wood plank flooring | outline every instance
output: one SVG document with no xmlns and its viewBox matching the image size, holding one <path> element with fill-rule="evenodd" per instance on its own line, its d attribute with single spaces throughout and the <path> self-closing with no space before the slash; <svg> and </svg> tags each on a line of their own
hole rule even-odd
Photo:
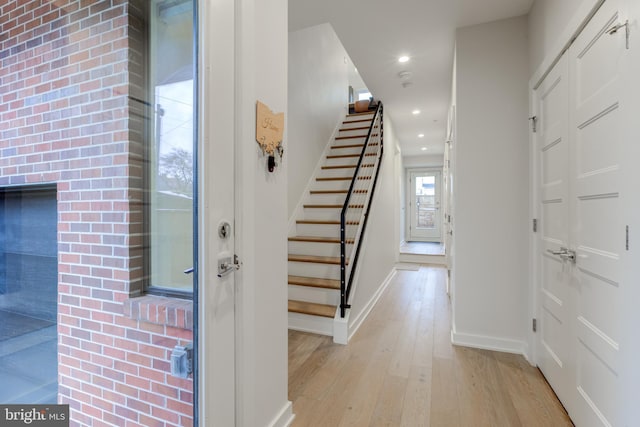
<svg viewBox="0 0 640 427">
<path fill-rule="evenodd" d="M 398 271 L 379 302 L 348 346 L 333 344 L 332 338 L 293 331 L 289 331 L 289 395 L 296 417 L 292 426 L 453 426 L 486 426 L 490 427 L 535 426 L 572 426 L 570 419 L 539 371 L 520 356 L 452 346 L 450 342 L 450 305 L 445 290 L 445 269 L 437 267 L 421 267 L 419 271 Z"/>
</svg>

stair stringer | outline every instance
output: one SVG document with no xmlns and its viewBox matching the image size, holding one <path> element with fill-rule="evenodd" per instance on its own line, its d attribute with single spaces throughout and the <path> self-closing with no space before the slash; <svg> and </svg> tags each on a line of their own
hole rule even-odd
<svg viewBox="0 0 640 427">
<path fill-rule="evenodd" d="M 326 161 L 326 157 L 329 153 L 333 144 L 335 143 L 335 139 L 338 135 L 348 109 L 344 108 L 344 113 L 338 121 L 320 156 L 313 172 L 308 181 L 302 194 L 297 204 L 288 221 L 288 237 L 294 236 L 296 232 L 296 220 L 301 218 L 304 210 L 303 206 L 310 198 L 310 192 L 316 180 L 316 178 L 320 173 Z"/>
</svg>

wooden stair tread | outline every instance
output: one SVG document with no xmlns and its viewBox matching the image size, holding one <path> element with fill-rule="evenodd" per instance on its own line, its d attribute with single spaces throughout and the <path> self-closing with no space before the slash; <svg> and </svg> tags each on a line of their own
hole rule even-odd
<svg viewBox="0 0 640 427">
<path fill-rule="evenodd" d="M 297 220 L 296 223 L 299 224 L 304 224 L 325 225 L 340 225 L 340 221 L 326 220 Z M 347 221 L 346 224 L 349 225 L 358 225 L 360 221 Z"/>
<path fill-rule="evenodd" d="M 293 236 L 288 238 L 289 241 L 302 242 L 326 243 L 337 244 L 341 243 L 339 238 L 326 237 L 309 236 Z M 347 244 L 353 244 L 355 239 L 349 239 L 345 240 Z"/>
<path fill-rule="evenodd" d="M 288 261 L 299 262 L 304 262 L 320 264 L 325 264 L 340 265 L 340 258 L 338 257 L 317 256 L 311 255 L 304 255 L 288 254 Z M 346 260 L 346 264 L 348 264 L 348 260 Z"/>
<path fill-rule="evenodd" d="M 339 165 L 335 166 L 323 166 L 320 168 L 324 170 L 337 169 L 347 169 L 351 168 L 352 169 L 356 168 L 357 165 Z M 369 167 L 373 167 L 376 165 L 372 164 L 361 164 L 361 168 Z"/>
<path fill-rule="evenodd" d="M 353 177 L 320 177 L 315 179 L 317 180 L 315 181 L 342 181 L 347 180 L 349 181 L 353 179 Z M 369 176 L 362 176 L 357 178 L 360 179 L 367 180 L 372 178 Z"/>
<path fill-rule="evenodd" d="M 298 276 L 294 276 L 288 275 L 288 284 L 296 285 L 300 286 L 313 287 L 327 289 L 333 289 L 340 290 L 340 281 L 332 279 L 316 278 Z"/>
<path fill-rule="evenodd" d="M 356 165 L 339 165 L 335 166 L 323 166 L 320 168 L 324 170 L 337 169 L 343 169 L 356 168 Z M 361 165 L 362 168 L 365 165 Z"/>
<path fill-rule="evenodd" d="M 364 147 L 364 143 L 362 144 L 353 144 L 339 145 L 335 145 L 331 146 L 331 149 L 340 149 L 353 148 L 357 148 Z"/>
<path fill-rule="evenodd" d="M 316 181 L 337 181 L 352 180 L 352 177 L 320 177 L 316 178 Z"/>
<path fill-rule="evenodd" d="M 288 300 L 288 311 L 297 313 L 313 315 L 324 317 L 333 318 L 335 315 L 337 307 L 330 305 L 313 303 L 309 302 L 292 300 Z"/>
<path fill-rule="evenodd" d="M 336 140 L 353 139 L 365 138 L 367 137 L 366 133 L 365 135 L 361 135 L 345 136 L 340 136 L 335 138 Z"/>
<path fill-rule="evenodd" d="M 310 193 L 313 194 L 344 194 L 348 193 L 348 190 L 311 190 Z M 352 192 L 362 194 L 368 192 L 365 190 L 355 190 Z"/>
<path fill-rule="evenodd" d="M 344 132 L 358 130 L 365 130 L 369 129 L 369 126 L 364 126 L 362 127 L 346 128 L 342 128 L 338 130 L 341 132 Z M 363 121 L 367 121 L 369 120 L 365 120 Z"/>
<path fill-rule="evenodd" d="M 311 189 L 310 194 L 345 194 L 349 191 L 347 190 L 312 190 Z"/>
<path fill-rule="evenodd" d="M 346 158 L 356 158 L 360 157 L 360 154 L 350 154 L 346 155 L 329 155 L 325 158 L 329 159 Z M 365 156 L 376 156 L 376 153 L 367 153 L 369 154 L 365 154 Z"/>
<path fill-rule="evenodd" d="M 362 116 L 367 115 L 371 115 L 375 114 L 375 110 L 369 110 L 369 111 L 357 113 L 351 113 L 347 115 L 347 117 Z"/>
<path fill-rule="evenodd" d="M 322 205 L 318 204 L 307 204 L 303 205 L 304 208 L 313 209 L 339 209 L 343 208 L 343 204 L 326 204 Z M 365 205 L 359 204 L 352 204 L 348 206 L 350 207 L 348 208 L 363 208 L 364 206 Z"/>
<path fill-rule="evenodd" d="M 372 121 L 372 117 L 371 119 L 361 119 L 357 120 L 343 121 L 343 124 L 359 123 L 366 122 L 370 122 Z"/>
</svg>

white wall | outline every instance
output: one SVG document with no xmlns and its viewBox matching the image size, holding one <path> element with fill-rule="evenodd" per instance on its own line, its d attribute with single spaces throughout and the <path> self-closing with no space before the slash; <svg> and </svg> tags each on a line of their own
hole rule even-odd
<svg viewBox="0 0 640 427">
<path fill-rule="evenodd" d="M 453 237 L 456 250 L 454 269 L 455 285 L 453 337 L 457 343 L 517 352 L 526 352 L 528 274 L 528 121 L 528 45 L 526 16 L 461 29 L 457 30 L 457 71 L 456 82 L 457 132 L 455 192 L 455 232 Z"/>
<path fill-rule="evenodd" d="M 358 319 L 385 280 L 391 272 L 397 259 L 399 243 L 399 235 L 396 222 L 398 215 L 397 203 L 398 199 L 398 185 L 397 176 L 402 172 L 397 170 L 399 150 L 396 154 L 395 146 L 399 145 L 390 119 L 384 118 L 384 153 L 378 181 L 368 222 L 364 244 L 358 263 L 360 267 L 355 290 L 351 297 L 352 310 L 350 316 L 350 328 Z"/>
<path fill-rule="evenodd" d="M 303 194 L 305 188 L 315 169 L 317 163 L 334 130 L 347 111 L 349 82 L 348 75 L 348 55 L 330 24 L 322 24 L 316 26 L 289 33 L 289 42 L 288 121 L 288 144 L 285 153 L 289 167 L 288 216 L 292 215 Z"/>
<path fill-rule="evenodd" d="M 441 154 L 437 155 L 430 155 L 408 156 L 403 156 L 403 163 L 405 168 L 430 167 L 439 168 L 443 167 L 444 156 Z"/>
<path fill-rule="evenodd" d="M 236 154 L 239 158 L 236 181 L 236 218 L 237 224 L 236 249 L 243 263 L 237 274 L 237 359 L 239 409 L 236 425 L 247 426 L 285 425 L 291 417 L 291 406 L 288 400 L 287 267 L 287 189 L 288 147 L 290 140 L 285 133 L 284 143 L 285 153 L 284 159 L 273 174 L 267 171 L 266 160 L 255 140 L 256 101 L 260 100 L 277 112 L 287 112 L 287 63 L 288 57 L 287 0 L 243 0 L 236 3 L 238 26 L 236 30 L 237 49 L 236 54 L 238 104 L 236 108 Z M 289 123 L 289 117 L 285 117 L 285 124 Z"/>
</svg>

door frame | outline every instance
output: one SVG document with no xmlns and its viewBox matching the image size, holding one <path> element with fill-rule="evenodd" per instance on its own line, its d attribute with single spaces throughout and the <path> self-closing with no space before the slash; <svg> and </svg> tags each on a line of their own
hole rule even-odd
<svg viewBox="0 0 640 427">
<path fill-rule="evenodd" d="M 214 420 L 221 425 L 235 425 L 238 418 L 237 377 L 238 364 L 237 351 L 237 294 L 234 272 L 221 278 L 217 276 L 218 258 L 221 252 L 228 252 L 232 258 L 235 251 L 235 181 L 234 176 L 237 159 L 235 154 L 236 124 L 236 57 L 237 43 L 236 38 L 237 16 L 236 7 L 233 0 L 222 0 L 214 2 L 197 0 L 198 15 L 197 32 L 198 55 L 198 166 L 198 257 L 196 267 L 199 282 L 197 298 L 194 302 L 194 313 L 197 317 L 196 378 L 194 382 L 194 402 L 197 406 L 195 417 L 196 425 L 207 426 Z M 218 225 L 223 220 L 229 222 L 232 228 L 230 237 L 224 239 L 218 238 Z M 214 185 L 222 181 L 225 185 Z"/>
<path fill-rule="evenodd" d="M 443 225 L 444 221 L 442 211 L 442 204 L 443 190 L 442 186 L 443 180 L 443 167 L 410 167 L 405 169 L 406 194 L 405 201 L 405 210 L 406 214 L 405 223 L 405 242 L 411 242 L 411 205 L 413 198 L 413 190 L 411 184 L 411 173 L 426 172 L 439 173 L 439 182 L 436 183 L 436 191 L 438 192 L 440 201 L 439 211 L 440 211 L 438 220 L 439 236 L 436 238 L 428 238 L 418 241 L 425 242 L 430 242 L 443 243 Z"/>
</svg>

